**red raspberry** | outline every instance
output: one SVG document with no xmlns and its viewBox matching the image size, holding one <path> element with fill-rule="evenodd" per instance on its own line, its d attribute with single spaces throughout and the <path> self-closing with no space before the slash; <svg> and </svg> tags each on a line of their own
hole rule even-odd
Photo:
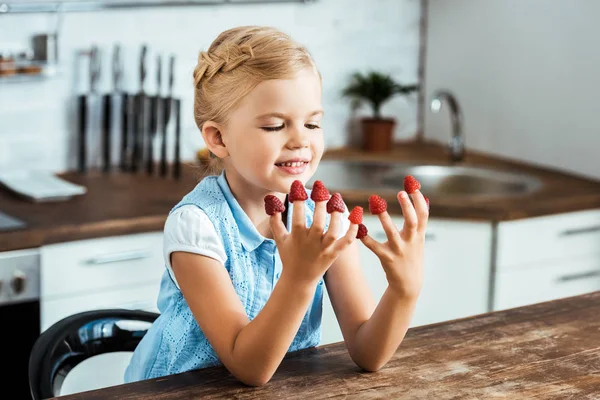
<svg viewBox="0 0 600 400">
<path fill-rule="evenodd" d="M 384 199 L 377 195 L 371 195 L 369 198 L 369 208 L 371 213 L 374 214 L 380 214 L 386 211 L 387 209 L 387 203 Z"/>
<path fill-rule="evenodd" d="M 404 178 L 404 187 L 405 191 L 409 194 L 411 194 L 420 189 L 421 187 L 420 183 L 413 177 L 413 176 L 409 175 Z"/>
<path fill-rule="evenodd" d="M 276 196 L 272 195 L 268 195 L 264 197 L 265 205 L 265 210 L 267 214 L 272 216 L 276 213 L 282 213 L 285 209 L 285 207 L 281 201 Z"/>
<path fill-rule="evenodd" d="M 351 212 L 348 218 L 352 224 L 361 224 L 363 219 L 363 208 L 359 206 L 355 206 Z"/>
<path fill-rule="evenodd" d="M 330 193 L 329 192 L 320 180 L 316 180 L 313 185 L 311 193 L 311 199 L 316 202 L 328 201 L 330 197 Z"/>
<path fill-rule="evenodd" d="M 368 235 L 368 230 L 367 228 L 363 223 L 359 224 L 357 233 L 356 237 L 357 239 L 361 239 Z"/>
<path fill-rule="evenodd" d="M 292 203 L 295 201 L 304 201 L 308 199 L 308 196 L 304 187 L 304 186 L 301 181 L 297 180 L 296 180 L 292 183 L 288 199 L 289 202 Z"/>
<path fill-rule="evenodd" d="M 327 212 L 330 213 L 338 211 L 336 212 L 341 212 L 341 213 L 345 212 L 345 205 L 342 198 L 340 193 L 334 193 L 327 203 Z"/>
</svg>

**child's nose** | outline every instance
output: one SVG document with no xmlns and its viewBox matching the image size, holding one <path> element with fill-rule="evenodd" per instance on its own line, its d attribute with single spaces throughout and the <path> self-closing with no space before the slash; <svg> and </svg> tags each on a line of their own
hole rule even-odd
<svg viewBox="0 0 600 400">
<path fill-rule="evenodd" d="M 293 126 L 287 131 L 289 132 L 288 147 L 293 148 L 299 148 L 308 147 L 310 143 L 309 136 L 308 132 L 305 131 L 309 130 L 302 126 Z"/>
</svg>

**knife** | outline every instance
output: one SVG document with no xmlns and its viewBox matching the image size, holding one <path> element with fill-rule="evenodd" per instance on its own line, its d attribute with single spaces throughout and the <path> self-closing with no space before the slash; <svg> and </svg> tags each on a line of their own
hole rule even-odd
<svg viewBox="0 0 600 400">
<path fill-rule="evenodd" d="M 134 119 L 135 123 L 134 130 L 132 164 L 132 172 L 136 172 L 143 162 L 143 145 L 146 128 L 146 117 L 145 113 L 146 109 L 146 99 L 144 85 L 147 72 L 146 66 L 147 46 L 143 44 L 141 52 L 139 68 L 140 90 L 135 97 L 134 108 Z"/>
<path fill-rule="evenodd" d="M 181 175 L 180 148 L 180 144 L 181 106 L 181 99 L 174 99 L 175 121 L 175 144 L 174 155 L 173 172 L 173 176 L 175 179 L 179 179 Z"/>
<path fill-rule="evenodd" d="M 160 109 L 160 102 L 161 94 L 160 96 L 162 81 L 162 60 L 159 54 L 157 57 L 157 90 L 155 96 L 150 97 L 150 116 L 147 146 L 147 160 L 146 169 L 148 174 L 152 176 L 154 169 L 154 153 L 153 155 L 155 139 L 158 132 L 158 121 Z"/>
<path fill-rule="evenodd" d="M 168 94 L 163 100 L 163 116 L 161 150 L 160 171 L 160 175 L 164 177 L 167 175 L 167 151 L 166 147 L 167 137 L 167 130 L 170 118 L 171 110 L 171 103 L 174 79 L 174 65 L 175 59 L 173 55 L 171 55 L 169 65 L 169 73 Z"/>
<path fill-rule="evenodd" d="M 96 46 L 92 46 L 89 54 L 90 56 L 89 66 L 90 90 L 88 94 L 84 93 L 79 96 L 78 101 L 78 107 L 80 119 L 79 122 L 79 138 L 78 161 L 78 171 L 82 173 L 86 172 L 88 168 L 88 149 L 89 143 L 87 135 L 87 130 L 89 122 L 88 108 L 90 101 L 90 97 L 96 96 L 96 86 L 100 72 L 100 65 L 98 49 Z"/>
<path fill-rule="evenodd" d="M 120 55 L 120 46 L 115 44 L 113 52 L 112 68 L 113 76 L 113 92 L 105 94 L 103 100 L 103 172 L 107 173 L 111 170 L 112 164 L 111 158 L 112 154 L 112 142 L 111 138 L 112 134 L 112 116 L 114 97 L 121 92 L 121 83 L 122 71 Z"/>
</svg>

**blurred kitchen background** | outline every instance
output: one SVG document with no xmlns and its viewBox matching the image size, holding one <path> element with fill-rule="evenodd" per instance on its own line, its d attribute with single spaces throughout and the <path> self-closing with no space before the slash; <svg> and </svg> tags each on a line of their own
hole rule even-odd
<svg viewBox="0 0 600 400">
<path fill-rule="evenodd" d="M 600 87 L 600 55 L 594 50 L 600 4 L 594 0 L 480 0 L 146 1 L 121 0 L 63 1 L 38 0 L 0 2 L 0 195 L 0 317 L 3 339 L 18 351 L 13 376 L 0 378 L 25 391 L 29 383 L 26 372 L 32 345 L 40 334 L 64 318 L 83 311 L 118 308 L 156 312 L 156 296 L 164 266 L 161 231 L 170 208 L 202 178 L 206 153 L 192 114 L 193 98 L 192 75 L 198 56 L 222 30 L 241 25 L 270 25 L 282 29 L 309 48 L 322 74 L 326 154 L 317 175 L 333 191 L 341 192 L 348 205 L 368 207 L 367 197 L 374 192 L 386 197 L 393 218 L 400 227 L 403 217 L 394 199 L 405 175 L 415 175 L 432 204 L 426 243 L 425 281 L 412 327 L 600 290 L 600 128 L 595 88 Z M 62 393 L 117 383 L 122 376 L 120 368 L 103 368 L 65 383 Z M 387 282 L 376 258 L 361 244 L 362 269 L 377 299 L 384 292 Z M 379 115 L 370 106 L 364 91 L 383 75 L 395 94 L 382 103 Z M 322 345 L 343 340 L 327 296 L 324 303 Z M 374 239 L 385 240 L 379 221 L 365 212 L 365 223 Z M 354 73 L 364 74 L 363 84 L 351 90 L 361 102 L 357 107 L 343 92 L 352 86 Z"/>
</svg>

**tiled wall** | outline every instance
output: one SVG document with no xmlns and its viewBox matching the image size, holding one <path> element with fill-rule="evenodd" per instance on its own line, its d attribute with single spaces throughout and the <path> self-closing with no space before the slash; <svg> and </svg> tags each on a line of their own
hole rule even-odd
<svg viewBox="0 0 600 400">
<path fill-rule="evenodd" d="M 600 53 L 598 49 L 600 2 L 596 0 L 485 0 L 429 0 L 428 29 L 425 84 L 427 101 L 433 91 L 439 88 L 446 88 L 454 92 L 463 109 L 464 129 L 467 147 L 556 168 L 600 179 L 600 162 L 598 158 L 600 143 L 600 104 L 597 93 L 600 83 Z M 438 115 L 427 112 L 425 120 L 425 137 L 446 141 L 450 136 L 449 115 L 445 112 Z"/>
<path fill-rule="evenodd" d="M 348 125 L 352 117 L 348 102 L 340 98 L 340 91 L 353 71 L 375 68 L 390 73 L 402 82 L 411 83 L 417 81 L 420 5 L 419 0 L 318 0 L 313 4 L 281 4 L 202 6 L 187 8 L 144 9 L 65 14 L 61 24 L 59 43 L 60 71 L 55 78 L 37 82 L 0 84 L 0 168 L 36 168 L 59 172 L 74 168 L 76 164 L 77 127 L 74 96 L 88 89 L 87 58 L 76 55 L 95 44 L 101 49 L 102 65 L 99 92 L 111 90 L 110 62 L 113 45 L 118 42 L 123 46 L 126 71 L 125 88 L 131 91 L 138 91 L 138 62 L 141 44 L 149 45 L 149 71 L 145 89 L 152 94 L 156 89 L 154 72 L 156 55 L 161 53 L 165 60 L 171 53 L 177 56 L 175 94 L 183 99 L 183 159 L 191 159 L 203 142 L 191 115 L 192 99 L 191 78 L 198 52 L 206 48 L 219 32 L 234 26 L 247 24 L 276 26 L 286 31 L 309 48 L 316 60 L 324 79 L 323 102 L 326 112 L 324 123 L 327 147 L 336 147 L 354 141 Z M 28 44 L 31 35 L 50 31 L 56 22 L 52 15 L 0 15 L 0 47 L 9 44 Z M 408 98 L 397 97 L 383 108 L 383 114 L 398 118 L 397 138 L 412 136 L 416 130 L 417 108 L 416 94 Z"/>
</svg>

